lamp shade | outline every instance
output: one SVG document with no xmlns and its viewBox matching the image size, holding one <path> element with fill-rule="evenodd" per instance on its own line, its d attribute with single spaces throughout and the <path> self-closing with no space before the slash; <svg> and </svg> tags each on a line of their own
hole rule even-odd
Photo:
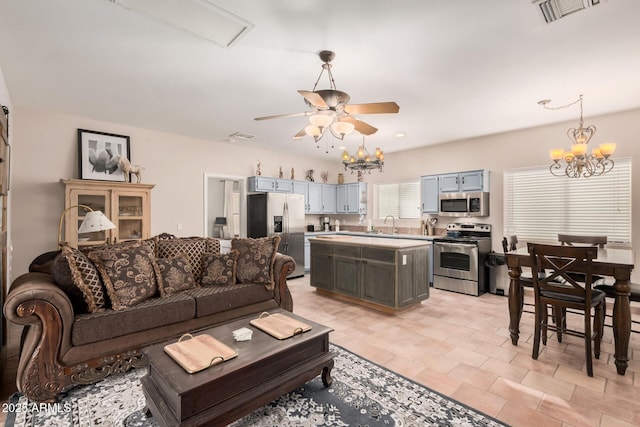
<svg viewBox="0 0 640 427">
<path fill-rule="evenodd" d="M 307 135 L 315 138 L 319 137 L 322 133 L 320 128 L 314 125 L 307 125 L 304 130 Z"/>
<path fill-rule="evenodd" d="M 355 128 L 354 124 L 344 121 L 336 121 L 331 125 L 331 129 L 333 133 L 337 134 L 340 139 L 342 139 L 347 135 L 351 133 Z"/>
<path fill-rule="evenodd" d="M 322 128 L 326 127 L 330 124 L 332 123 L 333 119 L 332 115 L 317 113 L 309 117 L 309 119 L 310 123 L 317 127 Z"/>
<path fill-rule="evenodd" d="M 603 156 L 607 157 L 611 155 L 615 152 L 616 147 L 616 143 L 601 143 L 599 146 L 600 151 Z"/>
<path fill-rule="evenodd" d="M 91 211 L 86 213 L 84 221 L 81 224 L 78 230 L 79 234 L 83 233 L 87 233 L 107 230 L 117 228 L 101 211 Z"/>
<path fill-rule="evenodd" d="M 227 225 L 227 218 L 225 217 L 216 217 L 214 221 L 214 225 L 220 226 L 224 226 Z"/>
</svg>

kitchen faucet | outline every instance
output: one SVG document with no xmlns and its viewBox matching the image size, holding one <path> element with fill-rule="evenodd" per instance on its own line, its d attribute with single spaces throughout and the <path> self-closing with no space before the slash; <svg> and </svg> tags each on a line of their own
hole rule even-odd
<svg viewBox="0 0 640 427">
<path fill-rule="evenodd" d="M 396 228 L 395 225 L 395 217 L 391 215 L 387 215 L 384 220 L 385 225 L 389 216 L 392 220 L 392 234 L 397 234 Z"/>
</svg>

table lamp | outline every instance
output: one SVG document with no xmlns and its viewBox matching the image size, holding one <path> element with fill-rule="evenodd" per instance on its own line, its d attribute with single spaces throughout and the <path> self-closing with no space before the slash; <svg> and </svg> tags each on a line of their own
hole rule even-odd
<svg viewBox="0 0 640 427">
<path fill-rule="evenodd" d="M 117 228 L 101 211 L 95 211 L 88 206 L 79 204 L 65 209 L 61 214 L 59 223 L 58 246 L 62 246 L 64 242 L 62 242 L 62 228 L 65 215 L 69 210 L 76 208 L 84 208 L 87 212 L 78 230 L 78 234 L 102 231 Z"/>
<path fill-rule="evenodd" d="M 224 228 L 227 224 L 227 218 L 225 217 L 216 217 L 214 222 L 214 226 L 218 231 L 218 235 L 220 238 L 224 238 Z"/>
</svg>

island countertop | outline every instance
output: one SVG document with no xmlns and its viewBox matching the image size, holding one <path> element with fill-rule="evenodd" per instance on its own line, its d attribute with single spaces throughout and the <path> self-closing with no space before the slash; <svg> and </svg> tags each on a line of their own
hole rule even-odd
<svg viewBox="0 0 640 427">
<path fill-rule="evenodd" d="M 310 242 L 326 243 L 328 244 L 352 246 L 367 246 L 394 249 L 402 249 L 406 248 L 427 246 L 431 245 L 431 241 L 421 240 L 415 240 L 396 238 L 372 237 L 354 236 L 337 234 L 335 235 L 328 235 L 324 236 L 320 235 L 308 238 Z"/>
</svg>

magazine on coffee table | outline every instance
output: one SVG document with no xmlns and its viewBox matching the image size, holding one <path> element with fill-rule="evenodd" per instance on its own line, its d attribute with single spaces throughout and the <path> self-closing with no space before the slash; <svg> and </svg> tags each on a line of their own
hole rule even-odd
<svg viewBox="0 0 640 427">
<path fill-rule="evenodd" d="M 272 314 L 265 312 L 257 319 L 250 320 L 250 324 L 273 336 L 281 340 L 286 339 L 298 334 L 311 330 L 311 326 L 302 322 L 280 313 L 274 313 Z"/>
<path fill-rule="evenodd" d="M 221 363 L 237 356 L 238 352 L 222 343 L 211 336 L 206 334 L 195 336 L 189 334 L 182 335 L 178 342 L 164 346 L 164 351 L 189 373 L 195 373 L 217 364 Z"/>
</svg>

